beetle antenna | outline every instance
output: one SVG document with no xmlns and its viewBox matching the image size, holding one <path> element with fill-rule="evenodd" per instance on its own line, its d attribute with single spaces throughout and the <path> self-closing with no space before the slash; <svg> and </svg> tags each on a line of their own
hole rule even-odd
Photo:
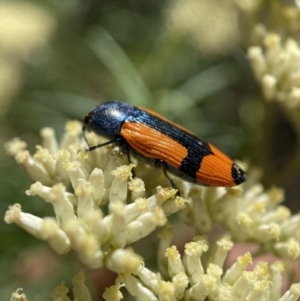
<svg viewBox="0 0 300 301">
<path fill-rule="evenodd" d="M 119 138 L 115 139 L 114 139 L 101 144 L 90 147 L 90 146 L 85 150 L 88 151 L 89 151 L 89 152 L 93 150 L 101 147 L 104 146 L 114 143 L 119 141 Z"/>
</svg>

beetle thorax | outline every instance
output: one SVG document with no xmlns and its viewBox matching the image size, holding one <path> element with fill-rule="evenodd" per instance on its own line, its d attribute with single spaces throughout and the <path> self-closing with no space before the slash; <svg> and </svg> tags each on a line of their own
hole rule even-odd
<svg viewBox="0 0 300 301">
<path fill-rule="evenodd" d="M 106 136 L 109 135 L 119 135 L 122 125 L 125 120 L 128 116 L 130 110 L 133 108 L 127 104 L 115 101 L 100 105 L 93 110 L 89 122 L 89 128 L 97 134 Z"/>
</svg>

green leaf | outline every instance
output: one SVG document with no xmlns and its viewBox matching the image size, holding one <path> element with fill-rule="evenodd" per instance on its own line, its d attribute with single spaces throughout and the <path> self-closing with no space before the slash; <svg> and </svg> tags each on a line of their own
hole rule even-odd
<svg viewBox="0 0 300 301">
<path fill-rule="evenodd" d="M 95 28 L 88 37 L 88 43 L 95 54 L 111 73 L 113 75 L 128 101 L 133 105 L 147 106 L 151 97 L 147 88 L 135 67 L 129 58 L 123 50 L 105 30 L 101 28 Z"/>
</svg>

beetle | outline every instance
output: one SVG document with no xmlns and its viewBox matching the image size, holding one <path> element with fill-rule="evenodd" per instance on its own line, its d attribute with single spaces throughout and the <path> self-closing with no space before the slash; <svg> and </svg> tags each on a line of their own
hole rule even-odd
<svg viewBox="0 0 300 301">
<path fill-rule="evenodd" d="M 240 184 L 246 181 L 245 172 L 226 155 L 214 146 L 198 138 L 194 134 L 183 127 L 172 122 L 166 118 L 151 110 L 139 107 L 135 107 L 123 102 L 117 101 L 109 101 L 99 105 L 84 117 L 83 133 L 86 131 L 92 131 L 101 136 L 107 137 L 110 140 L 97 146 L 88 147 L 87 151 L 91 151 L 96 148 L 113 143 L 119 145 L 127 154 L 129 159 L 129 152 L 138 157 L 145 159 L 154 166 L 162 168 L 173 186 L 172 180 L 168 177 L 167 171 L 189 182 L 210 186 L 232 187 Z"/>
</svg>

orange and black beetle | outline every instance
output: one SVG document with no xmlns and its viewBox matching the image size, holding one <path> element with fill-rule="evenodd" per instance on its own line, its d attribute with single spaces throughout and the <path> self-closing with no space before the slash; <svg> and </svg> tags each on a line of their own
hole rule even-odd
<svg viewBox="0 0 300 301">
<path fill-rule="evenodd" d="M 142 108 L 130 106 L 129 104 L 116 101 L 110 101 L 99 105 L 85 117 L 84 122 L 83 130 L 95 131 L 95 133 L 109 138 L 109 141 L 100 145 L 89 147 L 88 151 L 92 150 L 98 147 L 113 143 L 119 145 L 127 152 L 131 152 L 139 157 L 143 158 L 153 165 L 163 167 L 165 172 L 168 171 L 190 182 L 212 186 L 230 187 L 241 184 L 246 180 L 244 171 L 228 157 L 215 147 L 209 143 L 203 141 L 184 128 L 170 121 L 153 111 Z"/>
</svg>

